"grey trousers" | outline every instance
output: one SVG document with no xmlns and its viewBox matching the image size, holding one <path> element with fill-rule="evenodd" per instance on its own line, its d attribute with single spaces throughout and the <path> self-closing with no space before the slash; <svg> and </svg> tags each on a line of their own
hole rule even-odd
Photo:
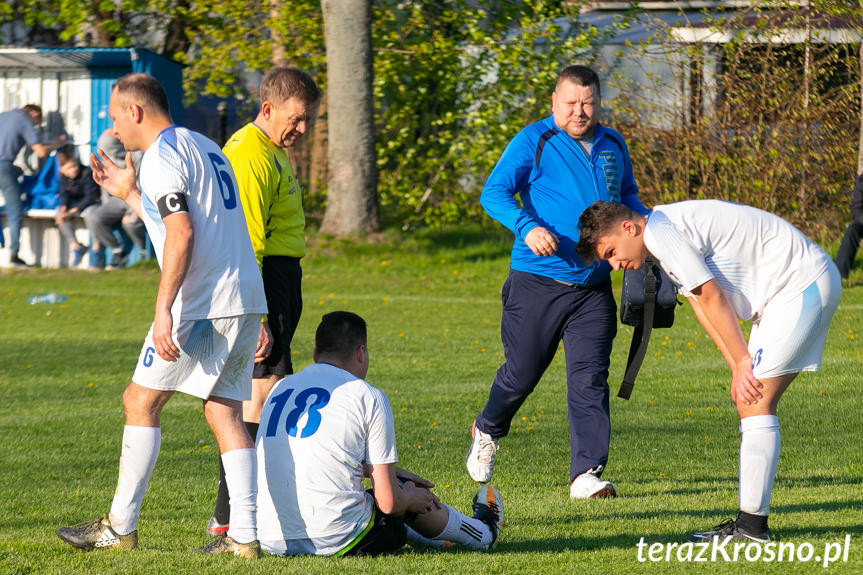
<svg viewBox="0 0 863 575">
<path fill-rule="evenodd" d="M 95 208 L 86 212 L 83 217 L 88 228 L 96 241 L 104 247 L 119 250 L 122 246 L 113 233 L 116 226 L 122 222 L 123 229 L 141 251 L 146 250 L 146 235 L 144 223 L 137 216 L 134 222 L 123 222 L 123 218 L 129 210 L 127 204 L 118 198 L 112 196 Z"/>
<path fill-rule="evenodd" d="M 57 225 L 59 230 L 68 243 L 72 244 L 77 242 L 75 235 L 74 225 L 70 219 L 66 219 L 61 225 Z M 100 207 L 97 205 L 90 205 L 79 215 L 85 220 L 85 224 L 87 224 L 88 213 L 89 214 Z"/>
</svg>

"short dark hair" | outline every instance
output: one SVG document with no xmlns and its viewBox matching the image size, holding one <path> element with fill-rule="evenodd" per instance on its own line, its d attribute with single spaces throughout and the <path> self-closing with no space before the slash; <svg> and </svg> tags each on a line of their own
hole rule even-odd
<svg viewBox="0 0 863 575">
<path fill-rule="evenodd" d="M 336 311 L 323 315 L 315 335 L 315 348 L 318 355 L 325 355 L 344 360 L 349 359 L 359 346 L 367 344 L 367 326 L 365 320 L 356 314 L 348 311 Z"/>
<path fill-rule="evenodd" d="M 597 245 L 601 237 L 608 235 L 620 221 L 629 220 L 635 221 L 642 217 L 636 212 L 621 203 L 606 201 L 597 201 L 584 210 L 579 218 L 579 240 L 575 247 L 576 254 L 585 263 L 592 264 L 597 257 Z"/>
<path fill-rule="evenodd" d="M 580 86 L 595 86 L 597 96 L 601 97 L 600 83 L 598 75 L 592 68 L 581 65 L 571 65 L 564 68 L 559 74 L 555 89 L 560 86 L 563 81 L 568 81 Z"/>
<path fill-rule="evenodd" d="M 281 104 L 292 98 L 296 98 L 302 101 L 305 105 L 310 106 L 315 104 L 321 99 L 321 92 L 312 77 L 301 69 L 293 67 L 274 67 L 266 73 L 259 89 L 261 102 L 268 101 L 275 104 Z"/>
<path fill-rule="evenodd" d="M 134 73 L 123 76 L 117 80 L 113 86 L 113 90 L 121 97 L 129 98 L 135 103 L 143 107 L 170 117 L 170 108 L 167 96 L 162 86 L 154 77 L 144 73 Z"/>
<path fill-rule="evenodd" d="M 56 153 L 58 164 L 62 166 L 71 161 L 77 161 L 76 147 L 72 144 L 66 144 L 59 148 Z"/>
<path fill-rule="evenodd" d="M 43 114 L 41 106 L 34 104 L 27 104 L 22 107 L 23 110 L 29 113 L 36 113 L 41 118 Z"/>
</svg>

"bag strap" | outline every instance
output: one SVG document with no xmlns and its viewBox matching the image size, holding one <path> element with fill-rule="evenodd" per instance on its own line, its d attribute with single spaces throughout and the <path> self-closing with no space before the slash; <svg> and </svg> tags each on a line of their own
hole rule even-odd
<svg viewBox="0 0 863 575">
<path fill-rule="evenodd" d="M 628 400 L 634 387 L 634 383 L 645 356 L 653 326 L 657 291 L 655 270 L 652 262 L 648 259 L 645 264 L 643 320 L 641 324 L 635 327 L 629 353 L 626 371 L 618 393 L 618 397 Z"/>
</svg>

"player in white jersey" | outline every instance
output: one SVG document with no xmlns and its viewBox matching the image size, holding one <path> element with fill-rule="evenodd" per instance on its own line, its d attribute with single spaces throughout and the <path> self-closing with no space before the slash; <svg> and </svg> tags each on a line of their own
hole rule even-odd
<svg viewBox="0 0 863 575">
<path fill-rule="evenodd" d="M 497 491 L 489 485 L 480 490 L 484 497 L 474 499 L 474 517 L 469 517 L 440 502 L 430 489 L 435 485 L 394 465 L 397 460 L 393 417 L 386 394 L 364 381 L 369 365 L 365 320 L 350 312 L 334 312 L 324 315 L 315 335 L 315 364 L 276 383 L 264 404 L 256 445 L 258 457 L 258 532 L 263 550 L 282 555 L 376 555 L 400 548 L 407 540 L 444 547 L 448 541 L 476 549 L 494 547 L 504 514 Z M 373 488 L 368 493 L 362 486 L 363 477 L 370 477 Z"/>
<path fill-rule="evenodd" d="M 580 218 L 581 237 L 576 248 L 580 257 L 589 261 L 597 257 L 608 261 L 614 269 L 638 269 L 649 254 L 655 257 L 693 307 L 694 312 L 732 369 L 731 396 L 740 417 L 739 512 L 737 519 L 724 521 L 711 531 L 694 533 L 690 541 L 709 541 L 715 538 L 765 542 L 771 538 L 768 523 L 769 503 L 780 450 L 780 439 L 777 406 L 784 391 L 800 371 L 818 371 L 829 326 L 841 296 L 841 278 L 829 256 L 790 223 L 768 212 L 738 204 L 715 200 L 699 200 L 656 206 L 648 216 L 639 215 L 618 204 L 596 201 Z M 745 341 L 737 319 L 752 321 L 749 343 Z"/>
<path fill-rule="evenodd" d="M 139 510 L 161 446 L 160 411 L 177 390 L 202 398 L 205 417 L 215 435 L 225 467 L 232 503 L 231 530 L 201 551 L 258 557 L 260 550 L 255 527 L 256 467 L 254 444 L 242 424 L 241 404 L 251 396 L 250 379 L 254 359 L 266 354 L 266 349 L 256 349 L 261 315 L 266 313 L 265 293 L 237 197 L 233 171 L 216 144 L 201 136 L 173 125 L 164 91 L 155 79 L 145 74 L 133 74 L 120 78 L 113 87 L 109 108 L 115 134 L 129 151 L 146 150 L 141 165 L 141 191 L 136 187 L 136 173 L 128 153 L 124 170 L 117 167 L 103 152 L 90 158 L 95 181 L 113 195 L 122 198 L 144 220 L 155 247 L 161 270 L 154 320 L 144 344 L 133 378 L 123 394 L 125 420 L 118 482 L 109 515 L 58 530 L 59 537 L 75 547 L 88 550 L 96 548 L 135 549 Z"/>
</svg>

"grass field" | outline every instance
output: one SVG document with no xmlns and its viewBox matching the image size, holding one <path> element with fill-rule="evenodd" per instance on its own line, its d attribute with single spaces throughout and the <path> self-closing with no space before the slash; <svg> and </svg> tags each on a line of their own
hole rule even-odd
<svg viewBox="0 0 863 575">
<path fill-rule="evenodd" d="M 809 562 L 728 562 L 639 562 L 637 544 L 682 542 L 692 530 L 707 528 L 737 513 L 737 417 L 728 395 L 729 372 L 688 307 L 681 307 L 674 329 L 657 331 L 630 402 L 613 397 L 611 459 L 604 477 L 616 483 L 620 496 L 614 500 L 571 502 L 567 494 L 569 450 L 562 351 L 514 421 L 511 434 L 502 440 L 494 480 L 504 499 L 507 526 L 493 552 L 405 550 L 391 557 L 372 559 L 284 558 L 268 556 L 256 562 L 189 553 L 207 541 L 204 531 L 216 490 L 216 448 L 197 399 L 176 395 L 162 413 L 163 443 L 139 524 L 140 548 L 133 552 L 77 552 L 56 539 L 55 529 L 107 512 L 115 485 L 123 422 L 121 398 L 152 316 L 159 270 L 147 265 L 115 272 L 88 273 L 51 270 L 13 271 L 0 274 L 0 439 L 0 574 L 143 573 L 202 574 L 249 573 L 460 573 L 809 573 L 826 570 L 812 558 Z M 483 404 L 501 358 L 499 290 L 507 272 L 510 238 L 493 230 L 476 230 L 425 232 L 362 243 L 313 238 L 304 265 L 304 313 L 295 341 L 294 366 L 298 369 L 310 364 L 314 328 L 323 312 L 346 308 L 368 319 L 372 366 L 367 379 L 388 393 L 394 412 L 401 464 L 436 482 L 439 498 L 465 512 L 476 489 L 463 464 L 472 419 Z M 850 542 L 847 563 L 839 559 L 825 571 L 863 574 L 863 403 L 860 384 L 863 377 L 863 286 L 846 288 L 829 336 L 821 373 L 801 375 L 780 404 L 783 450 L 772 500 L 771 527 L 783 542 L 810 543 L 819 558 L 828 544 Z M 610 377 L 613 395 L 622 377 L 632 328 L 620 327 Z M 26 305 L 27 295 L 49 291 L 65 293 L 69 300 L 55 305 Z"/>
</svg>

